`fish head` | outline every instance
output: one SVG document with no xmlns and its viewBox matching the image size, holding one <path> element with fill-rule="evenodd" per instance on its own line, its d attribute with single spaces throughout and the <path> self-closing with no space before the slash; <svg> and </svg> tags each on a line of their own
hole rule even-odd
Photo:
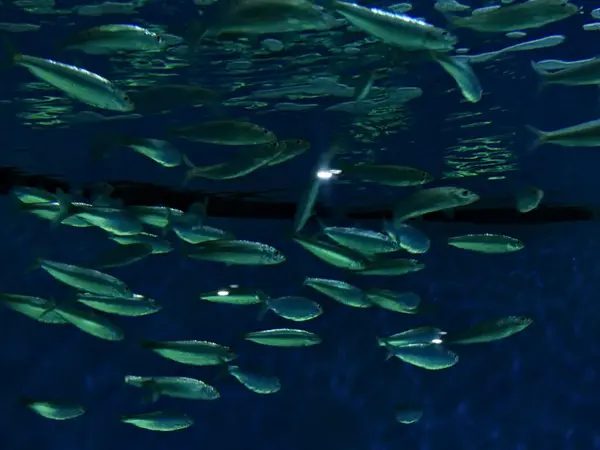
<svg viewBox="0 0 600 450">
<path fill-rule="evenodd" d="M 523 242 L 519 241 L 513 241 L 515 242 L 510 242 L 508 245 L 508 249 L 512 251 L 516 251 L 520 250 L 524 248 L 524 246 Z"/>
<path fill-rule="evenodd" d="M 552 18 L 567 18 L 574 15 L 580 11 L 579 7 L 571 3 L 567 0 L 547 0 L 545 7 L 543 9 L 542 13 L 545 17 Z"/>
<path fill-rule="evenodd" d="M 300 154 L 308 150 L 311 146 L 310 142 L 300 139 L 289 139 L 281 142 L 285 142 L 287 151 L 296 154 Z"/>
<path fill-rule="evenodd" d="M 467 189 L 461 188 L 449 188 L 448 194 L 455 200 L 458 205 L 465 205 L 473 203 L 480 199 L 479 195 Z"/>
<path fill-rule="evenodd" d="M 434 180 L 434 177 L 430 174 L 426 172 L 422 171 L 419 171 L 419 178 L 422 184 L 425 184 L 430 182 Z"/>
<path fill-rule="evenodd" d="M 257 143 L 272 143 L 277 141 L 277 138 L 275 134 L 271 131 L 265 128 L 258 125 L 255 125 L 255 130 L 262 136 L 259 138 Z"/>
<path fill-rule="evenodd" d="M 111 102 L 110 109 L 117 111 L 126 112 L 130 112 L 135 109 L 135 105 L 127 93 L 123 92 L 124 91 L 117 90 Z"/>
<path fill-rule="evenodd" d="M 286 259 L 284 255 L 281 251 L 275 249 L 275 250 L 269 252 L 265 255 L 268 263 L 272 264 L 276 264 L 283 263 Z"/>
<path fill-rule="evenodd" d="M 446 52 L 453 50 L 458 41 L 458 37 L 449 31 L 443 29 L 437 28 L 431 28 L 428 32 L 427 41 L 429 41 L 427 47 L 431 50 Z"/>
</svg>

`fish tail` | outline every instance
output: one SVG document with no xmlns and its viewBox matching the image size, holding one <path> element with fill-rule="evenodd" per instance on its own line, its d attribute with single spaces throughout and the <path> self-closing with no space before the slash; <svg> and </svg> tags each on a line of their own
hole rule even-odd
<svg viewBox="0 0 600 450">
<path fill-rule="evenodd" d="M 536 136 L 535 141 L 527 148 L 527 153 L 531 153 L 535 151 L 539 147 L 547 142 L 547 133 L 544 132 L 530 125 L 526 125 L 527 129 Z"/>
<path fill-rule="evenodd" d="M 182 187 L 184 187 L 195 177 L 197 172 L 198 172 L 198 167 L 186 156 L 188 155 L 183 154 L 182 159 L 184 163 L 189 169 L 190 170 L 187 170 L 182 183 Z"/>
<path fill-rule="evenodd" d="M 538 76 L 540 80 L 538 86 L 538 93 L 542 91 L 551 84 L 548 78 L 548 76 L 549 72 L 541 68 L 535 61 L 531 61 L 530 63 L 532 68 Z"/>
</svg>

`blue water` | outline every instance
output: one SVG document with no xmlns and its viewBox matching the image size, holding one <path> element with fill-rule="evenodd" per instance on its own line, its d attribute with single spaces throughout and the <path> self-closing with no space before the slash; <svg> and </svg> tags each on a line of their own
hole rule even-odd
<svg viewBox="0 0 600 450">
<path fill-rule="evenodd" d="M 364 277 L 348 275 L 317 260 L 290 240 L 291 221 L 211 220 L 211 225 L 228 229 L 238 236 L 274 245 L 288 257 L 284 265 L 262 268 L 230 267 L 185 259 L 178 253 L 154 256 L 133 265 L 109 271 L 127 282 L 135 292 L 155 298 L 165 309 L 149 318 L 111 318 L 126 330 L 123 343 L 101 341 L 68 326 L 43 325 L 5 308 L 0 311 L 0 417 L 2 421 L 1 450 L 212 449 L 233 450 L 600 450 L 599 386 L 600 273 L 599 223 L 572 223 L 532 226 L 485 226 L 423 223 L 419 226 L 432 240 L 432 249 L 422 257 L 428 269 L 403 277 Z M 561 33 L 569 36 L 566 45 L 515 56 L 486 68 L 477 67 L 486 95 L 477 106 L 461 102 L 451 79 L 439 70 L 410 73 L 401 84 L 424 88 L 425 95 L 412 103 L 412 128 L 386 141 L 388 162 L 411 164 L 440 176 L 448 169 L 446 149 L 465 131 L 451 127 L 444 118 L 456 111 L 483 112 L 494 132 L 513 134 L 509 150 L 518 170 L 503 174 L 507 180 L 490 181 L 487 174 L 448 181 L 492 197 L 507 198 L 518 183 L 531 183 L 546 190 L 548 202 L 598 205 L 598 153 L 593 149 L 543 148 L 527 154 L 531 138 L 524 130 L 525 123 L 549 130 L 598 117 L 598 89 L 555 87 L 539 94 L 528 60 L 585 58 L 597 55 L 596 35 L 579 30 L 588 18 L 576 17 L 530 34 L 529 38 Z M 2 136 L 0 165 L 17 166 L 32 172 L 60 176 L 76 187 L 90 181 L 129 180 L 179 187 L 183 172 L 165 169 L 126 151 L 101 162 L 90 159 L 89 144 L 102 132 L 118 130 L 143 135 L 162 132 L 168 123 L 164 117 L 76 126 L 65 129 L 27 127 L 17 116 L 24 103 L 14 101 L 19 83 L 33 80 L 23 69 L 4 71 L 0 85 Z M 55 230 L 34 217 L 17 213 L 11 199 L 0 199 L 0 253 L 2 260 L 0 291 L 67 300 L 73 293 L 42 271 L 28 271 L 37 256 L 83 265 L 108 244 L 100 230 L 60 227 Z M 535 320 L 529 329 L 504 341 L 459 348 L 460 362 L 449 370 L 426 371 L 395 360 L 385 361 L 385 353 L 375 345 L 375 337 L 429 324 L 455 331 L 480 321 L 510 315 L 528 315 Z M 321 302 L 326 313 L 305 326 L 323 337 L 323 344 L 311 348 L 287 349 L 264 347 L 240 339 L 245 332 L 290 325 L 272 314 L 257 322 L 258 306 L 239 307 L 201 302 L 198 294 L 232 284 L 256 286 L 272 296 L 301 293 Z M 265 115 L 259 120 L 285 137 L 302 137 L 314 143 L 310 152 L 288 165 L 223 185 L 197 182 L 193 188 L 244 190 L 287 188 L 286 199 L 297 199 L 318 153 L 344 129 L 337 119 L 318 112 Z M 162 398 L 156 407 L 186 411 L 196 422 L 191 429 L 172 433 L 155 433 L 119 423 L 120 414 L 150 411 L 138 389 L 123 385 L 127 374 L 188 376 L 203 379 L 219 388 L 221 399 L 209 402 Z M 220 378 L 218 368 L 193 368 L 165 360 L 139 346 L 141 340 L 201 339 L 232 345 L 242 355 L 239 362 L 280 377 L 283 388 L 278 394 L 265 396 L 253 394 L 230 377 Z M 380 310 L 360 310 L 343 307 L 301 286 L 305 276 L 343 279 L 361 286 L 416 291 L 431 308 L 424 315 L 408 316 Z M 14 38 L 25 53 L 49 57 L 61 56 L 53 43 L 68 35 L 64 24 L 73 21 L 76 29 L 131 20 L 129 16 L 87 17 L 26 14 L 8 2 L 0 7 L 1 21 L 43 23 L 43 30 Z M 446 237 L 471 232 L 498 232 L 520 238 L 527 245 L 523 251 L 506 255 L 476 255 L 447 246 Z M 43 419 L 16 402 L 19 396 L 71 398 L 88 406 L 88 413 L 72 421 L 58 422 Z M 399 197 L 398 193 L 328 186 L 322 199 L 333 204 L 376 204 Z M 191 5 L 151 3 L 144 11 L 146 21 L 178 27 L 186 22 Z M 406 426 L 393 421 L 397 404 L 419 405 L 425 413 L 418 423 Z M 464 40 L 479 53 L 516 42 L 464 33 Z M 83 56 L 65 58 L 93 70 L 110 74 L 110 65 L 102 58 Z M 185 153 L 197 152 L 195 144 L 179 143 Z M 377 230 L 379 222 L 359 224 Z M 588 1 L 585 8 L 600 6 Z M 186 119 L 185 111 L 174 118 Z"/>
</svg>

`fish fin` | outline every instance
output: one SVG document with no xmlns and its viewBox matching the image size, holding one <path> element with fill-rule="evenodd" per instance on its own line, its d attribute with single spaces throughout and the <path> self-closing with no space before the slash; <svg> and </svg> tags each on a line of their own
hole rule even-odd
<svg viewBox="0 0 600 450">
<path fill-rule="evenodd" d="M 39 319 L 43 318 L 43 317 L 52 312 L 56 312 L 57 304 L 55 300 L 53 299 L 49 299 L 48 304 L 44 309 L 43 313 L 37 318 Z M 59 315 L 61 314 L 57 312 Z"/>
<path fill-rule="evenodd" d="M 142 382 L 142 388 L 146 389 L 146 393 L 144 394 L 142 402 L 145 404 L 150 404 L 154 403 L 158 401 L 161 395 L 160 391 L 157 387 L 155 381 L 151 380 Z"/>
<path fill-rule="evenodd" d="M 261 306 L 261 308 L 257 316 L 257 320 L 259 321 L 263 320 L 265 316 L 268 312 L 270 308 L 267 300 Z"/>
<path fill-rule="evenodd" d="M 225 366 L 220 366 L 221 368 L 215 376 L 214 375 L 213 381 L 217 381 L 221 380 L 225 378 L 229 375 L 228 367 L 230 366 L 226 365 L 223 365 Z"/>
<path fill-rule="evenodd" d="M 185 154 L 182 154 L 182 160 L 189 170 L 187 170 L 182 183 L 182 187 L 185 187 L 196 175 L 198 168 Z"/>
<path fill-rule="evenodd" d="M 533 153 L 536 149 L 547 142 L 547 133 L 544 132 L 530 125 L 526 125 L 527 129 L 536 136 L 536 140 L 527 148 L 527 153 L 529 154 Z"/>
</svg>

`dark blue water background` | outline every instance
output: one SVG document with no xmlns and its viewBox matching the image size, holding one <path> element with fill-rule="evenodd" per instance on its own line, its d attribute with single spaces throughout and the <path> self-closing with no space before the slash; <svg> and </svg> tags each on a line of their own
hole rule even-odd
<svg viewBox="0 0 600 450">
<path fill-rule="evenodd" d="M 427 270 L 404 277 L 353 277 L 321 263 L 289 240 L 291 222 L 213 220 L 210 224 L 231 230 L 240 237 L 266 242 L 281 249 L 289 260 L 283 265 L 264 268 L 238 268 L 187 260 L 176 253 L 152 257 L 133 266 L 111 270 L 139 293 L 155 297 L 165 308 L 154 317 L 113 319 L 127 331 L 124 343 L 104 342 L 67 326 L 45 326 L 4 308 L 0 313 L 1 450 L 213 449 L 226 450 L 588 450 L 600 448 L 599 390 L 600 268 L 600 229 L 597 223 L 520 226 L 487 226 L 424 223 L 420 226 L 432 239 L 432 250 L 423 257 Z M 444 169 L 443 149 L 451 145 L 462 130 L 441 132 L 445 116 L 454 111 L 484 111 L 495 127 L 515 133 L 514 155 L 521 169 L 507 175 L 509 182 L 491 182 L 484 176 L 451 182 L 491 196 L 509 196 L 512 181 L 536 184 L 548 192 L 548 201 L 598 204 L 600 155 L 594 150 L 545 147 L 530 155 L 524 152 L 531 140 L 522 125 L 530 123 L 549 130 L 598 117 L 598 91 L 593 87 L 557 88 L 538 94 L 528 59 L 578 59 L 598 54 L 597 36 L 579 29 L 589 19 L 582 16 L 530 33 L 531 38 L 560 32 L 569 38 L 563 46 L 510 57 L 493 70 L 477 67 L 486 95 L 477 106 L 460 102 L 457 93 L 444 94 L 453 81 L 431 64 L 407 76 L 402 85 L 418 85 L 426 93 L 411 104 L 415 118 L 411 129 L 388 140 L 388 161 L 415 165 L 439 175 Z M 178 187 L 182 171 L 165 170 L 136 155 L 123 152 L 102 163 L 89 159 L 89 142 L 106 128 L 103 123 L 62 130 L 29 130 L 15 119 L 17 105 L 3 104 L 1 165 L 16 165 L 33 172 L 59 175 L 75 183 L 121 178 Z M 0 253 L 2 260 L 0 291 L 65 299 L 72 294 L 43 271 L 26 272 L 37 255 L 81 265 L 108 244 L 103 232 L 62 227 L 54 231 L 33 217 L 19 215 L 8 198 L 0 203 Z M 460 363 L 449 370 L 431 372 L 389 360 L 375 344 L 375 337 L 422 325 L 435 325 L 452 331 L 482 320 L 514 314 L 531 315 L 536 323 L 510 340 L 459 349 Z M 305 294 L 321 301 L 326 313 L 306 326 L 324 337 L 323 345 L 304 349 L 279 349 L 259 346 L 239 339 L 245 332 L 290 324 L 272 315 L 257 323 L 258 308 L 200 303 L 197 294 L 234 283 L 259 287 L 271 295 Z M 154 433 L 119 423 L 119 414 L 151 410 L 142 404 L 139 391 L 122 383 L 126 374 L 193 376 L 216 384 L 223 398 L 213 402 L 160 399 L 159 408 L 187 411 L 197 422 L 192 429 L 174 433 Z M 138 348 L 140 339 L 204 339 L 232 345 L 242 354 L 240 362 L 279 376 L 284 389 L 274 396 L 261 396 L 248 391 L 230 377 L 214 381 L 219 369 L 186 367 Z M 262 123 L 285 137 L 303 137 L 313 142 L 313 150 L 291 164 L 224 185 L 199 183 L 193 187 L 237 189 L 291 188 L 286 197 L 297 199 L 318 152 L 331 142 L 340 124 L 323 113 L 263 115 Z M 416 291 L 432 308 L 426 315 L 413 317 L 380 310 L 356 310 L 343 307 L 300 287 L 305 276 L 346 279 L 360 286 Z M 30 54 L 58 57 L 55 43 L 73 29 L 48 17 L 26 15 L 9 6 L 0 10 L 4 22 L 50 22 L 42 31 L 17 37 L 18 46 Z M 523 239 L 527 248 L 515 254 L 492 256 L 472 254 L 446 246 L 446 237 L 467 232 L 501 232 Z M 89 406 L 88 413 L 75 421 L 55 422 L 42 419 L 17 403 L 18 395 L 73 398 Z M 175 3 L 163 17 L 158 2 L 144 9 L 145 20 L 182 26 L 191 5 Z M 355 197 L 350 188 L 331 186 L 324 197 L 331 203 L 380 203 L 376 191 L 367 190 Z M 422 405 L 424 416 L 418 424 L 404 426 L 393 421 L 396 404 Z M 136 134 L 147 135 L 167 125 L 165 117 L 112 125 Z M 32 78 L 21 69 L 3 71 L 0 98 L 10 101 L 18 82 Z M 513 42 L 464 32 L 465 43 L 478 52 L 488 51 Z M 91 18 L 72 16 L 77 28 L 129 21 L 128 17 Z M 103 58 L 80 56 L 78 61 L 92 71 L 109 70 Z M 181 150 L 192 154 L 198 146 L 182 143 Z M 401 198 L 396 191 L 385 193 L 390 198 Z M 379 222 L 359 224 L 379 228 Z"/>
</svg>

